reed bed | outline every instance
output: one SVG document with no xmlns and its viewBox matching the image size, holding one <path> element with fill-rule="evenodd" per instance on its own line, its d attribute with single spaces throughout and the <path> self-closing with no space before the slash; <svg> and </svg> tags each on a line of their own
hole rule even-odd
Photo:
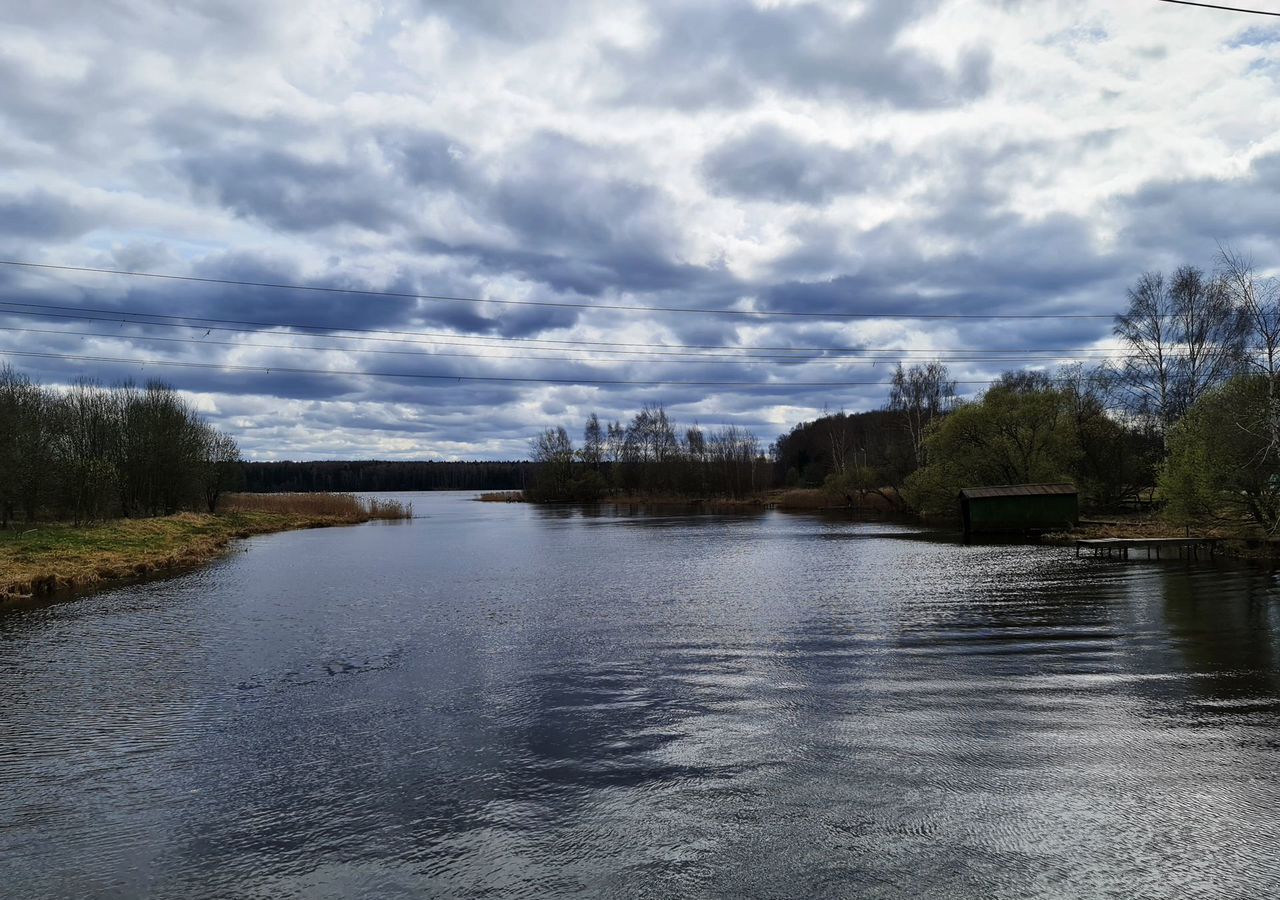
<svg viewBox="0 0 1280 900">
<path fill-rule="evenodd" d="M 253 494 L 241 493 L 226 496 L 220 506 L 220 511 L 230 513 L 253 512 L 324 517 L 356 522 L 377 519 L 389 520 L 408 519 L 413 517 L 412 504 L 394 500 L 361 497 L 343 493 L 307 493 Z"/>
<path fill-rule="evenodd" d="M 501 491 L 497 492 L 491 492 L 481 493 L 476 499 L 482 502 L 525 502 L 525 498 L 522 491 Z"/>
<path fill-rule="evenodd" d="M 125 579 L 185 569 L 219 557 L 234 539 L 282 531 L 357 524 L 374 519 L 411 519 L 412 504 L 341 494 L 238 494 L 225 496 L 218 514 L 182 513 L 168 517 L 111 520 L 87 526 L 74 526 L 63 523 L 44 523 L 21 530 L 0 530 L 0 605 L 18 599 L 53 595 L 61 591 L 82 590 Z"/>
<path fill-rule="evenodd" d="M 777 495 L 774 502 L 777 508 L 785 510 L 812 510 L 844 505 L 844 498 L 836 498 L 820 489 L 809 489 L 797 488 L 784 491 Z"/>
</svg>

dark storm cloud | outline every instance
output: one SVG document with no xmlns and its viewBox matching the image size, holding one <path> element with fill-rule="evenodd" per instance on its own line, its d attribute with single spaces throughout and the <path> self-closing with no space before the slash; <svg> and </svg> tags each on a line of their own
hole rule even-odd
<svg viewBox="0 0 1280 900">
<path fill-rule="evenodd" d="M 619 175 L 621 149 L 589 145 L 554 132 L 541 132 L 530 137 L 504 159 L 501 174 L 488 182 L 472 179 L 467 203 L 488 227 L 483 238 L 459 241 L 448 236 L 423 235 L 415 243 L 416 249 L 464 260 L 478 277 L 503 272 L 582 298 L 620 292 L 653 293 L 677 290 L 699 292 L 724 288 L 731 280 L 721 271 L 680 260 L 681 232 L 671 198 L 662 187 Z"/>
<path fill-rule="evenodd" d="M 462 142 L 439 131 L 400 129 L 380 135 L 379 142 L 387 159 L 399 169 L 408 183 L 417 187 L 450 186 L 459 190 L 467 188 L 475 179 L 464 162 L 469 152 Z"/>
<path fill-rule="evenodd" d="M 1148 252 L 1179 254 L 1191 261 L 1212 253 L 1216 243 L 1265 244 L 1274 245 L 1275 234 L 1280 233 L 1280 154 L 1269 154 L 1256 159 L 1243 177 L 1235 179 L 1199 178 L 1151 181 L 1123 200 L 1122 207 L 1128 220 L 1123 237 Z"/>
<path fill-rule="evenodd" d="M 63 159 L 107 150 L 107 143 L 91 125 L 110 126 L 110 109 L 119 106 L 128 93 L 113 79 L 105 62 L 93 61 L 81 70 L 64 73 L 57 77 L 41 76 L 14 60 L 0 56 L 0 83 L 5 85 L 3 102 L 0 102 L 0 124 L 11 134 L 20 135 L 54 150 Z"/>
<path fill-rule="evenodd" d="M 495 176 L 481 175 L 463 144 L 439 132 L 401 130 L 379 136 L 378 152 L 348 144 L 345 160 L 318 162 L 287 151 L 245 143 L 211 153 L 185 155 L 179 165 L 201 196 L 237 214 L 288 231 L 308 232 L 346 224 L 391 234 L 415 222 L 409 204 L 417 189 L 428 189 L 428 196 L 456 196 L 474 218 L 482 236 L 461 240 L 448 228 L 408 238 L 413 250 L 450 258 L 480 281 L 511 273 L 552 290 L 590 297 L 613 291 L 653 292 L 727 281 L 721 273 L 679 260 L 680 229 L 670 212 L 671 201 L 660 187 L 620 176 L 614 148 L 591 146 L 550 131 L 534 134 L 497 163 Z M 498 330 L 505 334 L 527 334 L 537 328 L 562 327 L 572 321 L 563 314 L 521 312 Z M 496 330 L 495 323 L 470 310 L 432 310 L 430 319 L 459 328 Z M 442 290 L 438 283 L 419 292 L 477 294 L 475 284 Z"/>
<path fill-rule="evenodd" d="M 856 190 L 884 173 L 878 161 L 887 151 L 852 152 L 821 142 L 810 142 L 798 139 L 775 126 L 764 125 L 727 141 L 708 154 L 703 163 L 703 173 L 714 192 L 746 198 L 786 203 L 822 204 L 838 194 Z"/>
<path fill-rule="evenodd" d="M 100 217 L 90 215 L 86 211 L 62 198 L 42 190 L 33 190 L 21 194 L 0 192 L 0 237 L 29 241 L 56 239 L 63 240 L 77 237 L 102 224 Z"/>
<path fill-rule="evenodd" d="M 766 309 L 805 312 L 842 312 L 931 315 L 1070 311 L 1107 312 L 1111 309 L 1079 309 L 1081 294 L 1123 271 L 1123 262 L 1099 251 L 1086 222 L 1062 213 L 1031 221 L 1011 213 L 990 213 L 977 208 L 964 212 L 959 209 L 943 210 L 921 221 L 895 223 L 872 230 L 860 241 L 865 254 L 857 271 L 816 280 L 792 280 L 766 286 L 760 293 Z M 922 251 L 918 240 L 922 234 L 960 244 L 962 248 L 943 253 Z"/>
<path fill-rule="evenodd" d="M 311 231 L 347 224 L 372 230 L 385 229 L 404 221 L 402 213 L 395 208 L 391 198 L 370 190 L 367 168 L 343 162 L 311 161 L 286 152 L 260 148 L 235 148 L 227 152 L 187 158 L 180 165 L 199 191 L 238 215 L 257 218 L 269 225 L 291 231 Z"/>
<path fill-rule="evenodd" d="M 593 146 L 555 132 L 536 133 L 506 157 L 504 171 L 493 184 L 485 205 L 521 247 L 568 256 L 586 255 L 606 259 L 623 255 L 636 257 L 668 254 L 678 240 L 678 228 L 666 215 L 666 195 L 660 187 L 618 174 L 624 168 L 625 149 Z"/>
<path fill-rule="evenodd" d="M 323 329 L 340 330 L 345 327 L 385 328 L 407 321 L 413 301 L 397 298 L 372 298 L 356 294 L 330 293 L 242 285 L 200 284 L 124 280 L 125 291 L 115 303 L 119 308 L 180 316 L 305 324 Z M 328 277 L 308 277 L 291 259 L 246 252 L 237 252 L 206 257 L 191 268 L 193 276 L 265 284 L 301 283 L 332 288 L 377 289 L 381 287 L 343 275 Z"/>
<path fill-rule="evenodd" d="M 951 68 L 900 42 L 902 30 L 934 11 L 939 0 L 906 0 L 872 3 L 851 19 L 815 2 L 764 7 L 749 4 L 681 1 L 656 4 L 653 21 L 660 34 L 652 44 L 639 51 L 619 50 L 614 56 L 616 75 L 628 85 L 618 99 L 631 104 L 686 107 L 741 106 L 763 89 L 779 90 L 805 97 L 856 97 L 906 108 L 926 108 L 953 105 L 983 95 L 990 86 L 991 55 L 985 48 L 962 48 L 958 64 Z"/>
<path fill-rule="evenodd" d="M 518 275 L 524 279 L 541 283 L 552 290 L 583 298 L 597 297 L 612 291 L 621 291 L 649 293 L 677 289 L 698 292 L 699 282 L 721 282 L 729 280 L 715 270 L 673 261 L 656 252 L 647 252 L 644 247 L 582 245 L 575 251 L 535 252 L 493 243 L 468 243 L 452 245 L 438 240 L 423 239 L 416 245 L 421 251 L 457 257 L 470 261 L 477 275 L 498 273 Z"/>
</svg>

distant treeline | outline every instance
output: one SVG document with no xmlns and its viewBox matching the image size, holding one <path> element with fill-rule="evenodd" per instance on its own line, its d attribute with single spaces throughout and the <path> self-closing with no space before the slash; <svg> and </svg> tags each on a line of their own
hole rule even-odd
<svg viewBox="0 0 1280 900">
<path fill-rule="evenodd" d="M 962 487 L 1067 481 L 1076 485 L 1085 506 L 1102 509 L 1160 501 L 1170 522 L 1191 527 L 1218 525 L 1280 535 L 1280 281 L 1257 274 L 1250 260 L 1224 247 L 1212 273 L 1191 266 L 1141 275 L 1129 289 L 1126 309 L 1115 317 L 1112 332 L 1121 349 L 1105 352 L 1096 364 L 1004 372 L 979 396 L 961 400 L 945 363 L 938 361 L 896 367 L 884 409 L 854 414 L 840 412 L 799 424 L 765 449 L 741 429 L 678 429 L 660 406 L 648 406 L 626 424 L 589 418 L 577 447 L 564 427 L 546 428 L 530 442 L 537 468 L 531 499 L 588 499 L 618 492 L 740 496 L 775 486 L 822 487 L 834 500 L 851 502 L 870 491 L 919 514 L 956 516 L 958 492 Z"/>
<path fill-rule="evenodd" d="M 243 464 L 244 490 L 260 493 L 293 492 L 423 491 L 440 490 L 471 490 L 482 491 L 523 490 L 531 479 L 532 463 L 525 461 L 368 461 L 250 462 Z"/>
<path fill-rule="evenodd" d="M 28 522 L 44 519 L 82 521 L 108 518 L 164 515 L 187 509 L 214 509 L 223 491 L 233 487 L 239 474 L 239 453 L 235 441 L 210 425 L 168 385 L 152 381 L 143 387 L 127 384 L 107 388 L 84 380 L 63 391 L 42 387 L 7 365 L 0 366 L 0 528 L 20 518 Z"/>
<path fill-rule="evenodd" d="M 646 405 L 626 423 L 619 421 L 602 423 L 594 412 L 586 421 L 581 445 L 576 448 L 565 427 L 547 428 L 530 442 L 536 470 L 526 493 L 534 501 L 596 500 L 609 495 L 748 498 L 771 486 L 772 470 L 754 433 L 732 425 L 707 431 L 698 426 L 678 427 L 660 405 Z"/>
</svg>

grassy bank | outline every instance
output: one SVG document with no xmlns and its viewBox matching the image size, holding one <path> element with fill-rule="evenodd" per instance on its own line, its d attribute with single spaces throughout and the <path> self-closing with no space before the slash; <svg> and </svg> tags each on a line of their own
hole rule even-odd
<svg viewBox="0 0 1280 900">
<path fill-rule="evenodd" d="M 356 524 L 376 519 L 410 518 L 411 506 L 344 495 L 232 495 L 218 514 L 183 513 L 160 518 L 115 520 L 88 526 L 41 524 L 0 533 L 0 602 L 101 586 L 112 582 L 195 566 L 220 556 L 232 539 L 288 530 Z"/>
</svg>

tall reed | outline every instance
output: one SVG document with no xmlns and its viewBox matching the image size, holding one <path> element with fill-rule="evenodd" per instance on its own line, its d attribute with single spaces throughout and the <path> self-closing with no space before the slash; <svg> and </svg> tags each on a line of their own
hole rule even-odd
<svg viewBox="0 0 1280 900">
<path fill-rule="evenodd" d="M 331 517 L 360 521 L 372 519 L 407 519 L 413 516 L 412 504 L 395 500 L 360 497 L 352 494 L 336 493 L 308 493 L 254 494 L 240 493 L 226 496 L 219 509 L 226 512 L 260 512 Z"/>
</svg>

